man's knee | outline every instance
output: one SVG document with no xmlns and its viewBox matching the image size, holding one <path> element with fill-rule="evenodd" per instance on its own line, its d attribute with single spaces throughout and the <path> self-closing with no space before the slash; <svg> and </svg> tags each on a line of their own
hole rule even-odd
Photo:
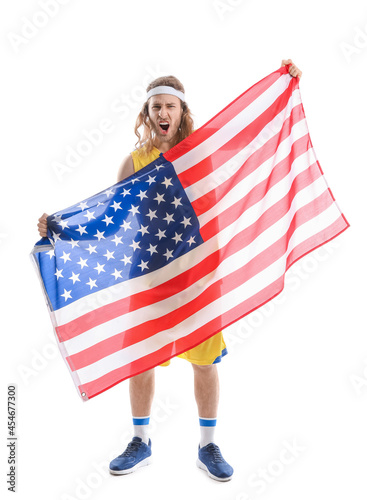
<svg viewBox="0 0 367 500">
<path fill-rule="evenodd" d="M 193 367 L 195 373 L 202 374 L 208 374 L 213 372 L 216 371 L 217 368 L 215 364 L 205 365 L 199 365 L 192 363 L 192 367 Z"/>
</svg>

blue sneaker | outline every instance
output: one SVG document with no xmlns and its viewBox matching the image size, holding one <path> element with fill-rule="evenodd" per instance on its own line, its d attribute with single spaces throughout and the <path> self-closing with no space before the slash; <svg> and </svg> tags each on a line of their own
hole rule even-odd
<svg viewBox="0 0 367 500">
<path fill-rule="evenodd" d="M 148 445 L 144 443 L 140 437 L 133 437 L 132 441 L 128 445 L 125 451 L 115 459 L 110 462 L 109 469 L 110 473 L 116 475 L 121 475 L 134 472 L 137 468 L 151 464 L 151 439 Z"/>
<path fill-rule="evenodd" d="M 197 465 L 200 469 L 206 470 L 209 476 L 213 479 L 220 481 L 227 481 L 231 479 L 233 474 L 233 469 L 224 459 L 222 455 L 218 446 L 213 443 L 210 443 L 201 449 L 199 445 Z"/>
</svg>

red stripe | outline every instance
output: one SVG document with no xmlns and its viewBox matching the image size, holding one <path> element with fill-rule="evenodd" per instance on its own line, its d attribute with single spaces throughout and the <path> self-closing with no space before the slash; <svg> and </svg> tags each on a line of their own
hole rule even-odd
<svg viewBox="0 0 367 500">
<path fill-rule="evenodd" d="M 72 370 L 77 370 L 95 362 L 104 357 L 148 338 L 163 330 L 174 328 L 178 324 L 199 311 L 220 297 L 225 295 L 241 285 L 279 259 L 287 250 L 289 241 L 295 229 L 325 210 L 333 203 L 326 190 L 322 195 L 300 209 L 294 215 L 292 221 L 286 234 L 239 269 L 227 275 L 211 285 L 200 295 L 188 303 L 159 318 L 148 321 L 102 341 L 83 351 L 71 356 L 67 359 Z M 231 255 L 255 239 L 257 235 L 248 236 L 241 246 L 241 239 L 235 237 L 227 246 L 229 255 Z M 219 261 L 224 260 L 224 256 L 220 256 Z M 291 203 L 287 199 L 289 208 Z M 258 223 L 254 229 L 258 229 Z"/>
<path fill-rule="evenodd" d="M 222 181 L 220 185 L 191 203 L 198 217 L 209 210 L 234 188 L 237 184 L 258 168 L 266 161 L 274 155 L 279 145 L 280 139 L 278 136 L 267 142 L 265 149 L 250 156 L 240 169 L 236 173 L 236 174 L 225 181 Z M 263 188 L 265 188 L 265 193 L 274 185 L 287 175 L 291 169 L 292 164 L 295 159 L 306 152 L 309 147 L 308 134 L 293 142 L 289 155 L 277 164 L 273 165 L 273 170 L 269 173 L 269 177 L 257 185 L 253 189 L 263 192 Z"/>
<path fill-rule="evenodd" d="M 238 97 L 206 123 L 183 141 L 172 148 L 168 152 L 164 153 L 164 157 L 171 162 L 182 156 L 203 142 L 232 119 L 240 112 L 249 105 L 263 93 L 286 72 L 285 68 L 282 68 L 269 75 L 253 86 Z M 299 85 L 297 79 L 291 78 L 288 88 L 292 93 Z"/>
<path fill-rule="evenodd" d="M 199 263 L 181 274 L 154 288 L 154 295 L 150 289 L 108 304 L 77 318 L 68 323 L 57 328 L 60 341 L 68 340 L 94 327 L 130 312 L 149 305 L 153 302 L 161 301 L 187 288 L 216 268 L 223 255 L 228 256 L 229 249 L 224 247 L 205 258 Z M 241 246 L 245 245 L 244 240 L 250 242 L 254 240 L 256 229 L 258 235 L 287 213 L 289 205 L 296 193 L 314 181 L 320 173 L 315 164 L 295 178 L 288 194 L 267 210 L 257 221 L 234 237 L 232 241 L 242 241 Z M 223 229 L 229 224 L 238 219 L 242 213 L 264 196 L 262 192 L 256 193 L 252 191 L 235 205 L 235 210 L 223 212 L 221 216 L 216 219 L 217 223 L 215 227 L 218 231 Z M 213 230 L 213 224 L 209 223 L 201 230 L 209 236 L 209 230 Z M 253 198 L 255 193 L 258 198 Z"/>
</svg>

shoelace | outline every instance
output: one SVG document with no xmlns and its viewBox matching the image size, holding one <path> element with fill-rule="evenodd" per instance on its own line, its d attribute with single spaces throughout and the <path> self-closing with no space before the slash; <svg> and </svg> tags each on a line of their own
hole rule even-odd
<svg viewBox="0 0 367 500">
<path fill-rule="evenodd" d="M 129 443 L 126 449 L 121 456 L 122 457 L 128 457 L 134 452 L 138 450 L 140 443 L 134 441 Z"/>
<path fill-rule="evenodd" d="M 220 450 L 218 446 L 214 444 L 210 444 L 207 449 L 209 452 L 213 454 L 214 462 L 216 463 L 225 462 L 225 461 L 222 456 Z"/>
</svg>

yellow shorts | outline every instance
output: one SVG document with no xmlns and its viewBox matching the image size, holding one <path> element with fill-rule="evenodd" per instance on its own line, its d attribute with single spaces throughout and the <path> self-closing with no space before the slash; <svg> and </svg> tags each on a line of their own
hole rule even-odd
<svg viewBox="0 0 367 500">
<path fill-rule="evenodd" d="M 227 354 L 226 345 L 224 341 L 222 332 L 220 332 L 215 335 L 211 337 L 207 340 L 193 348 L 177 356 L 186 360 L 194 364 L 201 365 L 208 365 L 220 362 L 222 357 Z M 159 366 L 167 366 L 171 363 L 169 359 L 168 361 Z"/>
</svg>

